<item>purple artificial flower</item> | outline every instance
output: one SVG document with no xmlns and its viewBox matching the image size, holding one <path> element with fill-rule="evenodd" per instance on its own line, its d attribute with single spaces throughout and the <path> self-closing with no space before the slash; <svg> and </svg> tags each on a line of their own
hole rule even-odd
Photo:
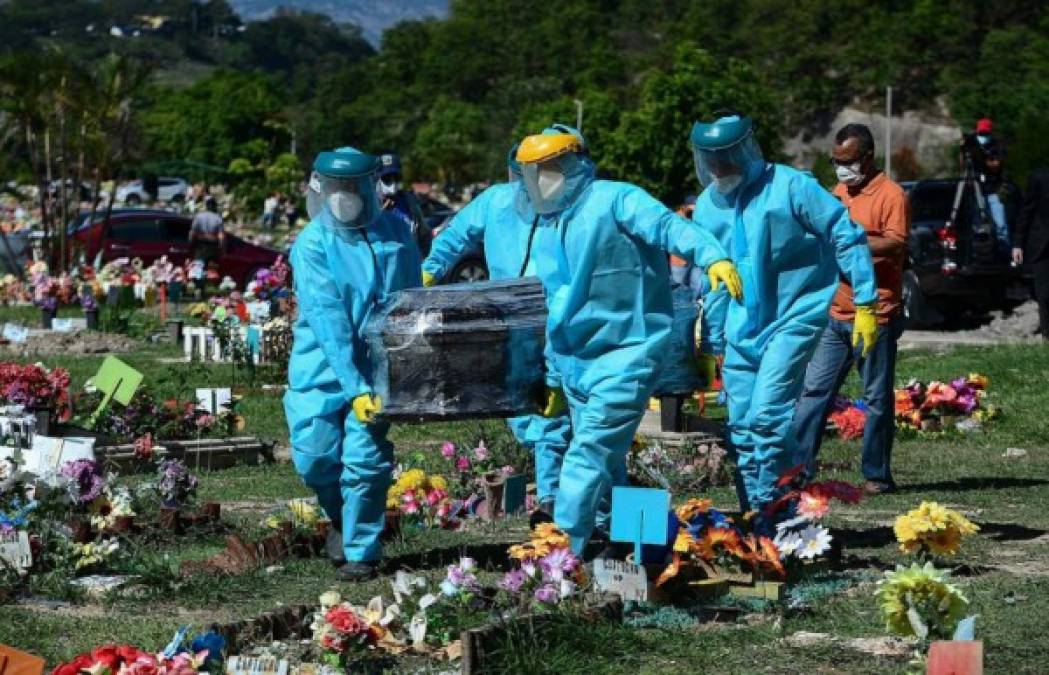
<svg viewBox="0 0 1049 675">
<path fill-rule="evenodd" d="M 570 550 L 566 548 L 555 549 L 539 560 L 539 566 L 543 573 L 544 580 L 549 581 L 555 581 L 559 582 L 563 579 L 565 574 L 574 571 L 578 565 L 578 560 Z"/>
<path fill-rule="evenodd" d="M 523 571 L 518 569 L 506 573 L 503 579 L 500 583 L 500 587 L 512 593 L 516 593 L 520 591 L 527 579 L 527 578 Z"/>
<path fill-rule="evenodd" d="M 70 480 L 68 488 L 71 499 L 78 505 L 87 505 L 93 501 L 101 495 L 104 487 L 104 481 L 99 464 L 95 460 L 81 459 L 65 463 L 60 470 L 60 475 Z"/>
<path fill-rule="evenodd" d="M 446 459 L 452 459 L 455 454 L 455 445 L 452 443 L 447 441 L 442 444 L 441 449 L 441 455 Z"/>
<path fill-rule="evenodd" d="M 559 598 L 559 591 L 558 587 L 551 584 L 543 584 L 536 589 L 534 594 L 536 599 L 540 602 L 546 604 L 554 604 L 558 602 Z"/>
<path fill-rule="evenodd" d="M 194 494 L 197 487 L 197 478 L 193 475 L 182 461 L 177 459 L 166 459 L 161 462 L 158 468 L 158 478 L 157 489 L 165 505 L 171 507 L 177 506 L 185 502 Z"/>
<path fill-rule="evenodd" d="M 480 462 L 484 462 L 489 458 L 490 454 L 488 449 L 485 445 L 484 440 L 480 441 L 478 446 L 474 449 L 473 453 L 476 460 Z"/>
</svg>

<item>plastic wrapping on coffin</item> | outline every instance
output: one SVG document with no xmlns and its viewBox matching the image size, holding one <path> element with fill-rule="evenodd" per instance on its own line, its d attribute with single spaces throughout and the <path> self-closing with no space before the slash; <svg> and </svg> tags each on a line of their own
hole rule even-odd
<svg viewBox="0 0 1049 675">
<path fill-rule="evenodd" d="M 541 285 L 536 278 L 411 289 L 396 293 L 374 314 L 365 331 L 376 392 L 384 399 L 383 417 L 393 420 L 453 419 L 512 416 L 536 411 L 544 385 L 543 352 L 546 312 Z"/>
</svg>

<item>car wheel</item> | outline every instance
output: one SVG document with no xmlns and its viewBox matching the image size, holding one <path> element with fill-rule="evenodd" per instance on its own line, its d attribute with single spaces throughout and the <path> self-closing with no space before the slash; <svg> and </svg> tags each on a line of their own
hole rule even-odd
<svg viewBox="0 0 1049 675">
<path fill-rule="evenodd" d="M 141 203 L 141 199 L 138 194 L 133 193 L 128 195 L 125 199 L 125 204 L 132 207 L 137 206 Z"/>
<path fill-rule="evenodd" d="M 904 270 L 902 285 L 902 298 L 905 321 L 907 328 L 918 328 L 930 326 L 934 321 L 935 312 L 931 309 L 923 291 L 916 273 L 912 269 Z"/>
<path fill-rule="evenodd" d="M 488 280 L 489 276 L 488 271 L 484 264 L 480 260 L 472 259 L 461 262 L 454 268 L 449 276 L 449 283 L 466 283 L 484 281 Z"/>
</svg>

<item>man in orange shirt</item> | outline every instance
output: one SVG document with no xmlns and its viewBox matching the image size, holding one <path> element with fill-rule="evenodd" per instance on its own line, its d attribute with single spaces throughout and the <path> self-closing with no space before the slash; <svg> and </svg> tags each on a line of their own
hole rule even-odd
<svg viewBox="0 0 1049 675">
<path fill-rule="evenodd" d="M 816 462 L 827 417 L 832 410 L 837 392 L 853 365 L 857 366 L 864 388 L 863 404 L 867 407 L 862 452 L 862 470 L 865 480 L 864 489 L 869 495 L 890 492 L 895 487 L 891 472 L 890 461 L 895 428 L 894 417 L 894 387 L 897 341 L 903 330 L 902 299 L 902 276 L 910 224 L 909 202 L 902 188 L 876 167 L 874 140 L 869 128 L 859 124 L 848 124 L 837 132 L 832 158 L 839 181 L 833 193 L 848 208 L 851 219 L 866 230 L 878 286 L 877 318 L 880 328 L 877 342 L 865 359 L 851 341 L 855 311 L 852 287 L 842 278 L 830 309 L 830 321 L 807 368 L 803 392 L 796 408 L 794 425 L 799 445 L 798 463 L 807 462 L 809 478 L 816 476 Z"/>
</svg>

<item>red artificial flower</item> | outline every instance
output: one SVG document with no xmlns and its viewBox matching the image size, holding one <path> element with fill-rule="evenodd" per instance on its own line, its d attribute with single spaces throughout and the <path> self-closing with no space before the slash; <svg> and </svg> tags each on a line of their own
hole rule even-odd
<svg viewBox="0 0 1049 675">
<path fill-rule="evenodd" d="M 52 672 L 51 675 L 79 675 L 80 672 L 88 669 L 95 663 L 89 653 L 82 653 L 76 657 L 70 662 L 58 665 Z"/>
<path fill-rule="evenodd" d="M 158 675 L 161 669 L 155 657 L 149 654 L 141 653 L 135 660 L 124 663 L 118 675 Z"/>
<path fill-rule="evenodd" d="M 810 488 L 818 486 L 821 491 L 845 503 L 854 504 L 859 503 L 863 497 L 863 489 L 848 482 L 831 480 L 813 484 Z"/>
<path fill-rule="evenodd" d="M 851 440 L 862 436 L 865 428 L 866 416 L 860 409 L 854 406 L 850 406 L 844 410 L 830 414 L 829 419 L 834 423 L 838 430 L 840 437 L 844 440 Z"/>
<path fill-rule="evenodd" d="M 95 663 L 99 663 L 112 672 L 115 673 L 121 661 L 118 651 L 116 646 L 110 645 L 95 648 L 91 653 L 91 657 Z"/>
<path fill-rule="evenodd" d="M 801 491 L 798 495 L 797 514 L 813 520 L 821 518 L 829 511 L 829 495 L 825 494 L 819 490 L 811 490 L 807 489 Z"/>
<path fill-rule="evenodd" d="M 331 608 L 325 615 L 325 621 L 333 627 L 336 631 L 345 635 L 353 636 L 368 633 L 368 624 L 364 621 L 348 607 L 339 605 Z"/>
</svg>

